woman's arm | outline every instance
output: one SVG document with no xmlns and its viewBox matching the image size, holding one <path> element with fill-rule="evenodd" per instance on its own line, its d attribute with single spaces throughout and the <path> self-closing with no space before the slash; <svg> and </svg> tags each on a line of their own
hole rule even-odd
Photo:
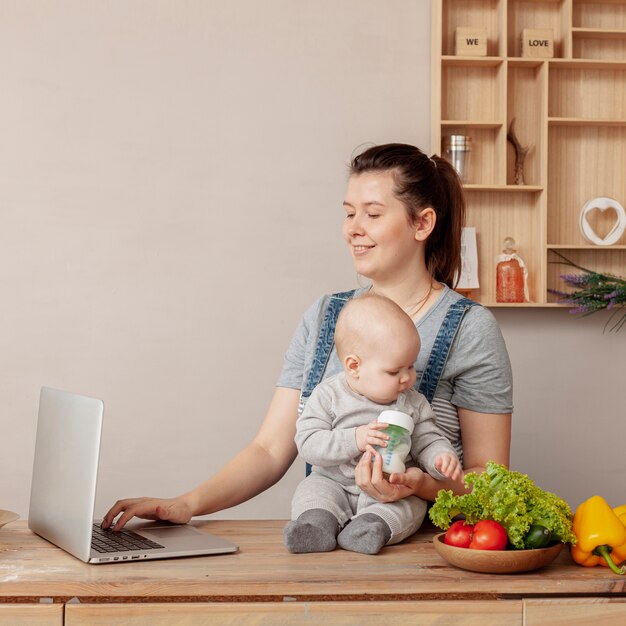
<svg viewBox="0 0 626 626">
<path fill-rule="evenodd" d="M 237 505 L 259 494 L 277 482 L 292 464 L 297 454 L 294 438 L 300 391 L 295 389 L 277 387 L 275 391 L 265 418 L 255 438 L 214 476 L 185 494 L 171 499 L 143 498 L 120 500 L 109 510 L 103 521 L 103 527 L 109 527 L 117 515 L 121 515 L 115 526 L 116 531 L 120 529 L 133 517 L 168 520 L 177 523 L 187 523 L 193 516 L 211 513 Z"/>
<path fill-rule="evenodd" d="M 511 425 L 512 419 L 512 414 L 486 414 L 459 408 L 458 411 L 461 429 L 464 463 L 467 472 L 480 472 L 484 471 L 487 461 L 493 461 L 508 467 L 510 462 Z"/>
<path fill-rule="evenodd" d="M 510 460 L 511 414 L 486 414 L 459 408 L 458 411 L 461 429 L 465 472 L 483 472 L 488 461 L 493 461 L 508 466 Z M 384 477 L 382 471 L 382 458 L 377 454 L 372 465 L 372 455 L 371 451 L 364 454 L 356 469 L 355 474 L 358 486 L 367 493 L 382 502 L 395 501 L 411 495 L 416 495 L 426 500 L 434 501 L 440 489 L 450 489 L 458 495 L 466 491 L 464 485 L 456 480 L 436 480 L 418 468 L 411 468 L 403 474 L 392 474 L 388 482 Z"/>
</svg>

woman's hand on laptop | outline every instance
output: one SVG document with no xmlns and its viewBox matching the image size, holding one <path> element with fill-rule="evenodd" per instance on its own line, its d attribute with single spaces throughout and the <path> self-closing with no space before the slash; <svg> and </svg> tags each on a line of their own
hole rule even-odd
<svg viewBox="0 0 626 626">
<path fill-rule="evenodd" d="M 110 528 L 114 530 L 121 530 L 129 520 L 135 517 L 151 520 L 160 520 L 183 524 L 189 522 L 192 516 L 191 507 L 181 498 L 163 499 L 143 497 L 120 500 L 107 512 L 102 522 L 102 528 Z M 113 525 L 114 520 L 119 514 L 120 516 Z"/>
</svg>

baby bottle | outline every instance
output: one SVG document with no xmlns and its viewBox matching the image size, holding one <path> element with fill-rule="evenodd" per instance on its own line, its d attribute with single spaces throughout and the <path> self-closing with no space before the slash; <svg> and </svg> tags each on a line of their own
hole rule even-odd
<svg viewBox="0 0 626 626">
<path fill-rule="evenodd" d="M 390 474 L 395 472 L 402 473 L 406 470 L 404 462 L 409 453 L 411 446 L 411 434 L 414 428 L 413 419 L 407 414 L 397 409 L 389 409 L 381 412 L 376 421 L 390 424 L 383 432 L 387 434 L 390 438 L 387 442 L 387 447 L 376 447 L 377 451 L 381 454 L 383 462 L 383 472 Z"/>
</svg>

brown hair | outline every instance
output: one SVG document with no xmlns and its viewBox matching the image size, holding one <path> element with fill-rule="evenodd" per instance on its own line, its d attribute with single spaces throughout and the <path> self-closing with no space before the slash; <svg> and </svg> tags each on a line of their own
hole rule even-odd
<svg viewBox="0 0 626 626">
<path fill-rule="evenodd" d="M 459 279 L 461 266 L 461 232 L 465 222 L 466 205 L 461 182 L 451 163 L 436 155 L 429 157 L 418 148 L 412 145 L 393 143 L 370 147 L 354 158 L 350 165 L 350 175 L 358 175 L 365 172 L 392 172 L 395 181 L 394 194 L 405 206 L 410 220 L 414 223 L 423 208 L 432 207 L 436 215 L 435 228 L 425 243 L 425 261 L 429 272 L 434 279 L 444 283 L 453 288 Z"/>
</svg>

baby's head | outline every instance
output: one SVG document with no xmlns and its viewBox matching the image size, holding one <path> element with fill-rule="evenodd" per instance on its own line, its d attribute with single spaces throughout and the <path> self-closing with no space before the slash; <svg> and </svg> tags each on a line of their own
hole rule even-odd
<svg viewBox="0 0 626 626">
<path fill-rule="evenodd" d="M 399 394 L 413 386 L 416 378 L 414 364 L 420 349 L 420 338 L 413 321 L 394 301 L 377 294 L 367 293 L 347 302 L 338 318 L 335 333 L 335 341 L 338 355 L 343 365 L 348 383 L 353 390 L 380 404 L 390 404 L 397 400 Z"/>
</svg>

